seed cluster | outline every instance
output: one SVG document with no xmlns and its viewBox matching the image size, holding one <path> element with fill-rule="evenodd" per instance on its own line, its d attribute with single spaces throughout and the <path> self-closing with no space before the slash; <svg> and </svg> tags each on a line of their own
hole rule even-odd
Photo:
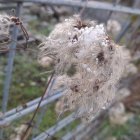
<svg viewBox="0 0 140 140">
<path fill-rule="evenodd" d="M 119 46 L 114 43 L 107 34 L 103 24 L 98 24 L 94 21 L 82 21 L 78 16 L 74 16 L 74 17 L 66 20 L 65 22 L 58 24 L 46 40 L 40 47 L 39 61 L 40 60 L 45 57 L 49 57 L 53 60 L 55 65 L 54 68 L 57 76 L 62 76 L 72 69 L 76 69 L 75 70 L 74 74 L 65 78 L 61 78 L 61 83 L 66 87 L 65 94 L 61 101 L 64 105 L 63 110 L 72 110 L 76 111 L 76 116 L 81 117 L 89 121 L 91 121 L 93 118 L 100 110 L 105 108 L 111 103 L 115 96 L 116 86 L 123 72 L 125 63 L 125 58 L 123 54 L 123 49 Z"/>
<path fill-rule="evenodd" d="M 0 15 L 0 35 L 8 35 L 9 34 L 9 30 L 10 24 L 13 22 L 10 21 L 10 17 L 9 17 L 6 15 Z"/>
</svg>

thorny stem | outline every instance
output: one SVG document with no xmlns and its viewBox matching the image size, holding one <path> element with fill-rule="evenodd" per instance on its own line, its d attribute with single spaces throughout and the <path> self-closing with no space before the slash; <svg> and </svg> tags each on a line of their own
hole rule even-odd
<svg viewBox="0 0 140 140">
<path fill-rule="evenodd" d="M 30 121 L 29 122 L 28 124 L 27 122 L 28 126 L 26 130 L 21 139 L 22 140 L 28 140 L 26 139 L 30 136 L 31 132 L 30 130 L 31 128 L 32 126 L 33 128 L 33 122 L 35 118 L 37 113 L 38 113 L 40 106 L 43 100 L 47 90 L 50 84 L 55 73 L 54 71 L 53 71 L 51 76 L 47 84 L 44 92 L 43 95 L 42 95 L 37 107 Z M 29 132 L 28 133 L 28 131 L 29 131 Z"/>
</svg>

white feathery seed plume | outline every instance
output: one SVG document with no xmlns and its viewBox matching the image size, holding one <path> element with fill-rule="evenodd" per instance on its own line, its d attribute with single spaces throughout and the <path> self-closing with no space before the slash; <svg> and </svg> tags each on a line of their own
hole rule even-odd
<svg viewBox="0 0 140 140">
<path fill-rule="evenodd" d="M 75 68 L 75 74 L 64 80 L 63 85 L 68 88 L 65 90 L 65 94 L 61 101 L 64 105 L 64 110 L 72 110 L 76 111 L 76 116 L 86 119 L 87 121 L 91 121 L 98 112 L 102 109 L 106 108 L 113 100 L 115 96 L 116 86 L 124 70 L 124 66 L 126 65 L 126 59 L 122 48 L 114 43 L 107 34 L 103 24 L 98 24 L 94 21 L 82 21 L 78 16 L 74 16 L 74 17 L 66 20 L 62 23 L 58 24 L 46 40 L 40 47 L 39 60 L 40 60 L 44 57 L 49 57 L 53 60 L 55 65 L 54 67 L 56 75 L 59 76 L 67 73 L 70 69 Z"/>
<path fill-rule="evenodd" d="M 11 23 L 12 23 L 9 16 L 5 15 L 0 15 L 0 35 L 9 35 L 9 28 Z"/>
</svg>

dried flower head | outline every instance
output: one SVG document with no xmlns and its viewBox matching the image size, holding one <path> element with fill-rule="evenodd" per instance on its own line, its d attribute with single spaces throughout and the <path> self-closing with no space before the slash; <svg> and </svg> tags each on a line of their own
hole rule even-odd
<svg viewBox="0 0 140 140">
<path fill-rule="evenodd" d="M 9 33 L 9 28 L 11 23 L 10 19 L 11 18 L 6 15 L 0 15 L 0 35 L 8 35 Z"/>
<path fill-rule="evenodd" d="M 110 19 L 109 21 L 108 19 L 107 26 L 107 31 L 113 35 L 113 37 L 116 37 L 121 30 L 121 24 L 116 20 Z"/>
<path fill-rule="evenodd" d="M 114 43 L 107 34 L 103 24 L 97 24 L 93 21 L 82 21 L 77 15 L 72 18 L 68 19 L 64 22 L 60 24 L 58 24 L 49 36 L 43 46 L 40 46 L 40 50 L 39 59 L 43 57 L 49 57 L 53 59 L 55 64 L 55 71 L 57 75 L 61 75 L 65 74 L 74 66 L 75 70 L 75 74 L 64 81 L 64 85 L 68 88 L 65 91 L 65 96 L 61 100 L 65 105 L 63 110 L 76 110 L 76 116 L 79 117 L 85 118 L 88 120 L 92 120 L 96 113 L 103 109 L 110 104 L 114 98 L 117 83 L 121 76 L 124 69 L 125 61 L 123 53 L 122 48 Z"/>
<path fill-rule="evenodd" d="M 47 67 L 51 66 L 52 63 L 53 65 L 53 59 L 49 57 L 42 57 L 42 58 L 38 60 L 40 61 L 38 61 L 41 66 L 43 67 Z"/>
</svg>

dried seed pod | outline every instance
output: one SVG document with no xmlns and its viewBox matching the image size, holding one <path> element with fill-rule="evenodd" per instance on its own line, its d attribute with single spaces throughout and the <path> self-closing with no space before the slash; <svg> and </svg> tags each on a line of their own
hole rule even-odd
<svg viewBox="0 0 140 140">
<path fill-rule="evenodd" d="M 75 110 L 78 117 L 86 118 L 90 120 L 103 108 L 105 108 L 111 103 L 115 96 L 116 86 L 123 72 L 125 64 L 125 59 L 123 49 L 119 46 L 114 43 L 107 34 L 104 25 L 100 24 L 94 24 L 97 22 L 91 21 L 81 21 L 79 17 L 73 17 L 60 24 L 58 24 L 47 39 L 44 46 L 40 47 L 40 52 L 39 57 L 52 57 L 56 60 L 55 66 L 55 70 L 57 75 L 61 75 L 66 74 L 73 64 L 76 70 L 75 74 L 67 79 L 63 84 L 68 88 L 65 92 L 65 96 L 62 98 L 62 102 L 67 105 L 67 109 L 71 110 Z"/>
<path fill-rule="evenodd" d="M 10 19 L 11 18 L 6 15 L 0 15 L 0 35 L 9 35 L 9 28 L 11 23 L 12 23 Z"/>
</svg>

